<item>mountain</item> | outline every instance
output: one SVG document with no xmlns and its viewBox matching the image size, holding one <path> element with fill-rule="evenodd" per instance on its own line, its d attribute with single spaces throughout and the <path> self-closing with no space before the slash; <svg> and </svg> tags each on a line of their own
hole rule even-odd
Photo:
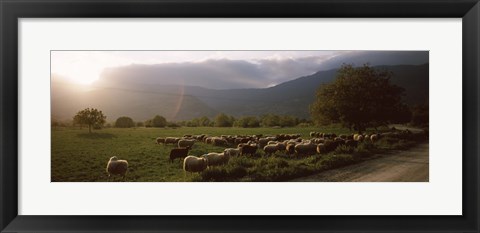
<svg viewBox="0 0 480 233">
<path fill-rule="evenodd" d="M 101 80 L 92 86 L 90 90 L 77 90 L 62 83 L 52 81 L 52 115 L 55 119 L 64 120 L 71 119 L 76 112 L 87 107 L 95 107 L 103 110 L 107 117 L 107 121 L 112 121 L 121 116 L 130 116 L 136 121 L 143 121 L 159 114 L 164 116 L 169 120 L 186 120 L 203 116 L 212 117 L 221 112 L 234 116 L 255 115 L 260 115 L 268 113 L 292 115 L 303 118 L 309 118 L 309 105 L 313 102 L 316 91 L 321 84 L 331 82 L 335 77 L 337 69 L 320 71 L 308 76 L 301 77 L 269 88 L 259 88 L 231 89 L 219 90 L 196 86 L 159 84 L 154 82 L 145 83 L 127 82 L 113 82 L 111 77 L 107 80 Z M 392 71 L 393 75 L 391 82 L 405 88 L 404 102 L 411 105 L 415 104 L 428 103 L 429 73 L 428 63 L 421 65 L 376 66 L 376 68 L 386 69 Z"/>
</svg>

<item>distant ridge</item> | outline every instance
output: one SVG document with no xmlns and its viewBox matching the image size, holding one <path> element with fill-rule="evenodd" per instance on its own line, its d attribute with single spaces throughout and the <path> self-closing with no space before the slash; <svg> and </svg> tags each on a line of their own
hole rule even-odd
<svg viewBox="0 0 480 233">
<path fill-rule="evenodd" d="M 316 91 L 321 84 L 331 82 L 335 77 L 337 69 L 322 71 L 279 84 L 273 87 L 258 89 L 236 89 L 218 90 L 195 86 L 164 85 L 152 83 L 146 84 L 140 84 L 132 82 L 113 82 L 111 77 L 108 81 L 100 80 L 89 92 L 73 91 L 65 91 L 65 85 L 52 80 L 52 118 L 59 120 L 70 120 L 77 111 L 87 107 L 95 107 L 103 110 L 107 117 L 107 122 L 112 122 L 120 116 L 130 116 L 136 121 L 143 121 L 152 117 L 157 114 L 163 115 L 169 120 L 187 120 L 197 117 L 206 116 L 211 118 L 221 112 L 234 116 L 253 115 L 260 115 L 269 113 L 293 115 L 302 118 L 309 118 L 309 105 L 313 102 Z M 394 75 L 390 81 L 406 89 L 405 93 L 404 102 L 410 105 L 428 103 L 429 73 L 429 63 L 420 65 L 375 66 L 392 71 Z"/>
</svg>

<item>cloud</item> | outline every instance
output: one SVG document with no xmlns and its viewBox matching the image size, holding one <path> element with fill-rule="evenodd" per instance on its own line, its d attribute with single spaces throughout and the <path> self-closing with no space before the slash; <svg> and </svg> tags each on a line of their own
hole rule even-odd
<svg viewBox="0 0 480 233">
<path fill-rule="evenodd" d="M 279 84 L 303 76 L 310 75 L 318 71 L 338 68 L 344 63 L 360 65 L 368 62 L 373 65 L 422 64 L 428 62 L 428 52 L 374 51 L 338 51 L 338 52 L 314 56 L 298 57 L 278 56 L 274 55 L 259 59 L 233 60 L 225 58 L 204 60 L 192 62 L 175 62 L 156 64 L 135 64 L 105 69 L 101 75 L 100 83 L 112 85 L 121 84 L 168 85 L 179 85 L 198 86 L 215 89 L 263 88 Z"/>
</svg>

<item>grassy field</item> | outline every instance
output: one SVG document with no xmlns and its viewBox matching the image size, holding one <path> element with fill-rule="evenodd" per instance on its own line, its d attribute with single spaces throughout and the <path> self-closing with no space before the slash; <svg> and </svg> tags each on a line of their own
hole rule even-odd
<svg viewBox="0 0 480 233">
<path fill-rule="evenodd" d="M 333 126 L 322 128 L 253 128 L 249 129 L 243 128 L 186 127 L 174 129 L 168 128 L 132 128 L 126 129 L 110 128 L 95 130 L 93 134 L 88 134 L 88 129 L 52 128 L 51 182 L 80 182 L 107 181 L 106 165 L 110 157 L 115 155 L 120 159 L 126 159 L 129 163 L 129 170 L 125 181 L 130 182 L 218 181 L 283 181 L 298 177 L 309 175 L 320 171 L 358 162 L 364 159 L 361 155 L 371 154 L 375 150 L 382 148 L 404 149 L 415 144 L 415 141 L 407 140 L 384 140 L 377 145 L 372 145 L 368 143 L 362 144 L 354 151 L 350 151 L 346 148 L 340 148 L 336 151 L 322 156 L 318 155 L 301 158 L 264 157 L 262 151 L 258 150 L 258 157 L 236 157 L 231 159 L 227 165 L 211 168 L 200 174 L 189 174 L 185 178 L 180 158 L 170 164 L 168 157 L 173 145 L 159 145 L 154 142 L 157 137 L 176 136 L 182 136 L 186 134 L 207 134 L 212 136 L 226 134 L 232 135 L 261 134 L 266 135 L 298 133 L 304 138 L 309 138 L 309 131 L 319 131 L 339 134 L 344 133 L 351 133 L 346 129 Z M 189 154 L 197 156 L 210 152 L 222 152 L 225 147 L 218 147 L 199 142 L 197 142 Z"/>
</svg>

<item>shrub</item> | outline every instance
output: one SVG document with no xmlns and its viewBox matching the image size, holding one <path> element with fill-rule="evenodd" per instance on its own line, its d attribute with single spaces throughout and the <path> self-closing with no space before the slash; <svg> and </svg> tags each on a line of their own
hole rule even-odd
<svg viewBox="0 0 480 233">
<path fill-rule="evenodd" d="M 342 145 L 338 146 L 334 151 L 334 154 L 352 154 L 354 152 L 354 148 L 350 146 Z"/>
<path fill-rule="evenodd" d="M 373 155 L 376 151 L 376 147 L 374 144 L 369 141 L 363 141 L 363 142 L 358 144 L 358 145 L 354 150 L 354 152 L 356 155 L 365 156 Z"/>
<path fill-rule="evenodd" d="M 120 128 L 127 128 L 134 127 L 135 125 L 133 120 L 132 119 L 132 118 L 125 116 L 124 116 L 117 118 L 117 119 L 115 123 L 115 127 Z"/>
</svg>

